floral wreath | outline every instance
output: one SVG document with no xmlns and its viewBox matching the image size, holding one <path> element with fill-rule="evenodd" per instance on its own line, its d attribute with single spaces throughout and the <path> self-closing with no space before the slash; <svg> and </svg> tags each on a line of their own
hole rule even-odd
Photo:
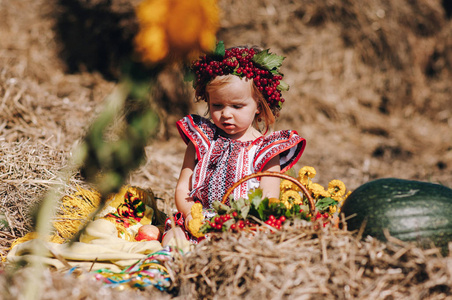
<svg viewBox="0 0 452 300">
<path fill-rule="evenodd" d="M 282 81 L 283 75 L 278 69 L 281 65 L 285 57 L 270 53 L 268 49 L 261 51 L 255 48 L 235 47 L 226 50 L 222 41 L 221 41 L 217 43 L 216 50 L 212 53 L 200 56 L 199 60 L 192 63 L 191 68 L 194 74 L 193 86 L 196 92 L 196 99 L 206 101 L 205 95 L 207 84 L 218 76 L 233 74 L 242 78 L 252 79 L 255 85 L 267 102 L 271 110 L 275 113 L 280 110 L 285 100 L 282 96 L 281 91 L 288 91 L 289 85 Z"/>
</svg>

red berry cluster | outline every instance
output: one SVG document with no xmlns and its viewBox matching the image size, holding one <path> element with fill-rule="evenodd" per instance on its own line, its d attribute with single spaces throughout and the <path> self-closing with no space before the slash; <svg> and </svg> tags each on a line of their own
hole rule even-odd
<svg viewBox="0 0 452 300">
<path fill-rule="evenodd" d="M 311 217 L 311 221 L 315 221 L 319 220 L 323 221 L 323 227 L 327 227 L 326 226 L 329 222 L 329 214 L 327 213 L 323 213 L 323 214 L 319 212 L 318 211 L 316 215 Z"/>
<path fill-rule="evenodd" d="M 246 228 L 250 228 L 252 229 L 258 226 L 258 224 L 248 219 L 243 220 L 236 211 L 235 211 L 230 214 L 218 215 L 209 221 L 207 221 L 210 226 L 210 231 L 219 232 L 226 230 L 228 226 L 224 225 L 225 221 L 226 222 L 230 223 L 229 230 L 235 232 L 242 230 Z M 281 229 L 282 225 L 286 220 L 286 217 L 284 216 L 277 218 L 273 215 L 270 215 L 268 219 L 265 223 L 266 224 L 273 227 L 278 230 Z M 234 220 L 232 224 L 228 221 L 232 219 Z"/>
<path fill-rule="evenodd" d="M 217 230 L 217 231 L 221 231 L 223 226 L 223 223 L 231 219 L 231 217 L 229 214 L 225 214 L 225 215 L 218 216 L 214 218 L 213 222 L 209 220 L 211 228 Z"/>
<path fill-rule="evenodd" d="M 196 95 L 198 99 L 205 100 L 205 88 L 207 84 L 217 76 L 233 74 L 251 79 L 262 94 L 271 108 L 279 108 L 280 104 L 285 101 L 277 87 L 282 79 L 282 75 L 276 75 L 263 67 L 255 63 L 252 59 L 256 53 L 256 49 L 240 48 L 233 48 L 229 50 L 225 50 L 225 54 L 223 57 L 216 55 L 207 55 L 203 56 L 197 61 L 193 63 L 192 68 L 196 77 L 195 85 L 196 89 Z"/>
<path fill-rule="evenodd" d="M 249 220 L 239 220 L 239 221 L 235 223 L 230 226 L 231 231 L 237 231 L 242 230 L 246 227 L 253 227 L 257 225 Z"/>
<path fill-rule="evenodd" d="M 281 230 L 282 224 L 286 221 L 286 217 L 285 216 L 281 216 L 278 218 L 277 219 L 274 215 L 270 215 L 267 221 L 265 221 L 265 225 L 266 224 L 275 228 L 279 230 L 280 228 Z"/>
<path fill-rule="evenodd" d="M 239 214 L 235 211 L 231 214 L 219 215 L 214 218 L 208 222 L 212 230 L 218 232 L 223 231 L 224 223 L 232 219 L 236 220 L 230 226 L 230 230 L 233 231 L 237 231 L 245 228 L 246 227 L 250 227 L 255 225 L 257 224 L 253 223 L 249 220 L 245 220 L 239 219 Z"/>
</svg>

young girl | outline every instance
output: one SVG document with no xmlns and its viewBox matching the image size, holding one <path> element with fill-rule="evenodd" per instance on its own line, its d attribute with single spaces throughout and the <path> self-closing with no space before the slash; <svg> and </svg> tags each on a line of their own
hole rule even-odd
<svg viewBox="0 0 452 300">
<path fill-rule="evenodd" d="M 278 70 L 283 58 L 265 51 L 246 48 L 234 48 L 223 51 L 224 53 L 203 56 L 191 66 L 196 76 L 194 84 L 197 100 L 207 101 L 210 120 L 194 115 L 187 116 L 176 123 L 182 137 L 187 146 L 182 168 L 175 192 L 175 201 L 178 212 L 175 219 L 178 226 L 175 231 L 169 226 L 161 244 L 166 245 L 172 237 L 196 240 L 186 229 L 191 218 L 191 206 L 196 202 L 201 202 L 205 210 L 212 208 L 212 203 L 216 200 L 221 200 L 228 188 L 245 176 L 261 171 L 285 172 L 298 161 L 305 147 L 305 140 L 299 136 L 296 131 L 284 130 L 265 135 L 270 125 L 274 123 L 283 102 L 280 89 L 284 89 L 284 85 L 281 81 L 282 77 Z M 260 181 L 256 178 L 247 181 L 233 191 L 234 199 L 247 196 L 249 190 L 260 187 L 263 191 L 263 196 L 279 198 L 279 178 L 271 177 L 262 177 Z M 262 122 L 266 127 L 263 135 L 258 128 Z"/>
</svg>

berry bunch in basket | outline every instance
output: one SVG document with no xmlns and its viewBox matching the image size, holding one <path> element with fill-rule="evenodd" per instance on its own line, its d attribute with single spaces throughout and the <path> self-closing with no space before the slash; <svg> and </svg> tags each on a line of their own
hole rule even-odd
<svg viewBox="0 0 452 300">
<path fill-rule="evenodd" d="M 230 207 L 218 201 L 213 203 L 214 210 L 216 215 L 208 220 L 205 220 L 199 230 L 202 234 L 213 232 L 224 232 L 228 231 L 235 232 L 244 230 L 271 229 L 281 229 L 284 223 L 293 221 L 296 218 L 309 221 L 308 212 L 303 210 L 298 204 L 292 205 L 289 209 L 281 202 L 271 201 L 267 198 L 262 198 L 262 192 L 259 188 L 250 192 L 247 199 L 241 198 L 235 201 L 231 201 Z"/>
<path fill-rule="evenodd" d="M 235 211 L 230 214 L 218 215 L 207 221 L 205 227 L 205 231 L 210 232 L 214 231 L 217 232 L 228 231 L 237 232 L 243 230 L 255 230 L 258 226 L 262 226 L 264 223 L 274 228 L 279 230 L 287 219 L 286 216 L 283 215 L 278 218 L 271 214 L 266 221 L 259 220 L 250 216 L 250 218 L 244 219 L 240 219 L 238 213 Z"/>
<path fill-rule="evenodd" d="M 282 226 L 285 221 L 286 221 L 286 217 L 284 215 L 277 218 L 273 215 L 270 215 L 267 221 L 263 222 L 266 224 L 275 228 L 279 230 Z"/>
</svg>

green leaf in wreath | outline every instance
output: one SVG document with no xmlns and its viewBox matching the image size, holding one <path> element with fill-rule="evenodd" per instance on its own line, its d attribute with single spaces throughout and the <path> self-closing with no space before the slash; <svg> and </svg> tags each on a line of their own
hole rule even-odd
<svg viewBox="0 0 452 300">
<path fill-rule="evenodd" d="M 285 58 L 285 57 L 270 53 L 269 54 L 269 49 L 266 49 L 254 55 L 253 60 L 256 63 L 262 66 L 271 71 L 271 70 L 279 68 L 282 64 L 282 63 Z"/>
<path fill-rule="evenodd" d="M 222 58 L 225 54 L 225 46 L 223 41 L 219 41 L 216 46 L 214 53 L 214 55 L 222 56 Z"/>
<path fill-rule="evenodd" d="M 281 80 L 278 86 L 277 87 L 278 90 L 283 91 L 288 91 L 290 87 L 289 84 L 288 84 L 285 82 Z"/>
</svg>

